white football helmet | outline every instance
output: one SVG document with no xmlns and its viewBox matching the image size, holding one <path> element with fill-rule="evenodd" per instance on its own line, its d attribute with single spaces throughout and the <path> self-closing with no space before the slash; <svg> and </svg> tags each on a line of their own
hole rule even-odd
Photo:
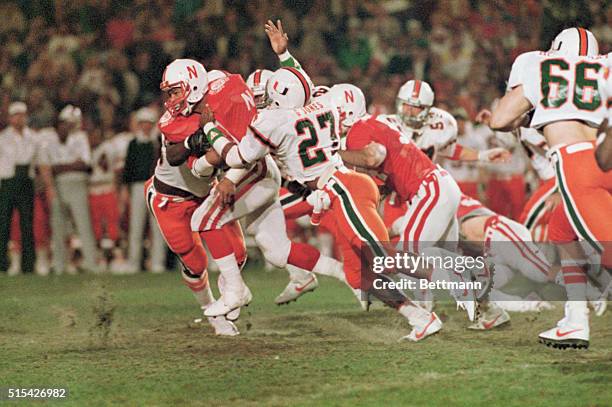
<svg viewBox="0 0 612 407">
<path fill-rule="evenodd" d="M 302 71 L 292 67 L 283 67 L 274 72 L 266 84 L 266 103 L 272 107 L 279 108 L 291 109 L 305 106 L 309 103 L 313 92 L 313 84 L 309 77 Z"/>
<path fill-rule="evenodd" d="M 330 89 L 330 87 L 323 85 L 317 85 L 319 86 L 315 86 L 312 97 L 315 98 L 322 96 L 328 93 Z"/>
<path fill-rule="evenodd" d="M 550 50 L 559 53 L 567 55 L 592 56 L 598 55 L 599 51 L 598 43 L 596 38 L 590 31 L 583 28 L 573 27 L 564 30 L 559 33 L 552 42 Z"/>
<path fill-rule="evenodd" d="M 251 89 L 255 97 L 255 102 L 258 109 L 265 107 L 265 100 L 266 84 L 271 76 L 274 75 L 272 71 L 265 69 L 257 69 L 249 75 L 246 82 L 248 87 Z"/>
<path fill-rule="evenodd" d="M 396 101 L 396 111 L 401 120 L 407 125 L 413 127 L 422 125 L 426 119 L 430 109 L 433 105 L 434 101 L 434 93 L 430 85 L 426 82 L 419 80 L 410 80 L 400 87 Z M 421 108 L 424 108 L 416 115 L 410 115 L 405 112 L 405 105 Z"/>
<path fill-rule="evenodd" d="M 338 107 L 340 114 L 340 118 L 342 127 L 345 128 L 351 127 L 353 124 L 367 113 L 365 96 L 361 90 L 357 86 L 350 84 L 337 84 L 332 87 L 327 94 L 330 101 Z"/>
<path fill-rule="evenodd" d="M 176 95 L 170 95 L 165 103 L 166 109 L 174 116 L 181 114 L 189 114 L 193 105 L 202 100 L 207 91 L 208 83 L 207 72 L 202 64 L 192 59 L 176 59 L 166 67 L 160 85 L 160 89 L 165 92 L 169 92 L 173 89 L 181 89 L 180 93 Z"/>
</svg>

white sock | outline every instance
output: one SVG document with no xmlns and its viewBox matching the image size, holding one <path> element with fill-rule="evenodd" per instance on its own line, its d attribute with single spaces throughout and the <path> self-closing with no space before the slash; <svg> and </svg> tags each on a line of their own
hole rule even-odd
<svg viewBox="0 0 612 407">
<path fill-rule="evenodd" d="M 198 291 L 192 291 L 196 300 L 201 307 L 204 307 L 213 302 L 215 299 L 209 284 L 207 284 L 202 290 Z"/>
<path fill-rule="evenodd" d="M 343 269 L 343 264 L 333 258 L 321 255 L 318 260 L 313 269 L 314 273 L 333 277 L 343 282 L 346 282 Z"/>
<path fill-rule="evenodd" d="M 232 253 L 229 255 L 215 260 L 225 280 L 225 286 L 228 291 L 233 291 L 242 288 L 245 284 L 241 276 L 240 270 L 234 254 Z"/>
<path fill-rule="evenodd" d="M 300 268 L 293 265 L 287 264 L 286 266 L 286 270 L 288 271 L 290 278 L 291 281 L 304 281 L 305 279 L 309 279 L 312 273 Z"/>
</svg>

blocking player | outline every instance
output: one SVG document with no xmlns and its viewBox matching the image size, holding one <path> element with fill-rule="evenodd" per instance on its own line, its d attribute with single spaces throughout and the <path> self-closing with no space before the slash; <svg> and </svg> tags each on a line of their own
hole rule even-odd
<svg viewBox="0 0 612 407">
<path fill-rule="evenodd" d="M 244 167 L 271 153 L 286 167 L 288 177 L 310 188 L 315 199 L 314 214 L 328 210 L 334 217 L 341 239 L 340 243 L 345 258 L 357 258 L 356 264 L 345 262 L 344 269 L 347 280 L 352 287 L 366 291 L 372 289 L 372 275 L 362 275 L 360 259 L 362 247 L 369 258 L 386 255 L 388 236 L 383 223 L 376 211 L 379 197 L 378 190 L 370 177 L 347 169 L 337 151 L 339 147 L 339 129 L 349 117 L 343 113 L 341 122 L 338 107 L 319 99 L 301 108 L 308 99 L 299 91 L 300 98 L 294 99 L 295 89 L 307 89 L 305 81 L 290 68 L 280 68 L 269 80 L 266 88 L 271 108 L 260 111 L 256 120 L 252 123 L 246 136 L 237 144 L 223 138 L 213 138 L 213 148 L 223 151 L 220 158 L 212 150 L 196 163 L 195 169 L 200 168 L 198 162 L 205 166 L 217 163 L 221 157 L 231 167 Z M 397 290 L 373 290 L 372 294 L 388 305 L 397 309 L 414 328 L 406 339 L 418 341 L 440 330 L 442 325 L 438 317 L 413 303 Z"/>
<path fill-rule="evenodd" d="M 196 61 L 185 59 L 174 60 L 166 69 L 160 87 L 167 97 L 165 104 L 167 111 L 160 119 L 158 125 L 162 134 L 162 155 L 156 166 L 154 176 L 146 183 L 145 190 L 148 206 L 155 217 L 159 228 L 170 249 L 178 256 L 183 266 L 182 277 L 203 310 L 207 309 L 215 300 L 210 287 L 207 270 L 207 256 L 199 236 L 191 233 L 191 218 L 194 211 L 209 193 L 216 180 L 212 171 L 206 176 L 195 177 L 186 163 L 175 166 L 171 165 L 167 152 L 173 145 L 184 143 L 188 136 L 199 127 L 204 106 L 201 102 L 208 89 L 207 73 L 202 65 Z M 222 240 L 230 242 L 232 255 L 242 263 L 246 260 L 246 253 L 239 224 L 231 224 L 224 228 Z M 223 318 L 208 318 L 217 335 L 233 336 L 238 334 L 238 330 L 230 320 Z M 223 76 L 222 72 L 214 71 L 210 75 Z M 220 279 L 219 288 L 223 292 L 225 286 Z M 235 313 L 229 317 L 234 319 L 239 316 Z"/>
<path fill-rule="evenodd" d="M 599 168 L 595 159 L 595 146 L 597 129 L 607 113 L 598 89 L 597 74 L 607 62 L 607 56 L 598 56 L 598 44 L 592 33 L 582 28 L 568 28 L 556 36 L 549 52 L 535 51 L 522 54 L 514 61 L 508 83 L 508 91 L 492 113 L 490 127 L 496 130 L 511 130 L 522 125 L 542 130 L 550 149 L 549 155 L 554 166 L 563 204 L 555 209 L 549 227 L 549 236 L 552 241 L 561 244 L 563 278 L 568 298 L 565 309 L 565 316 L 556 327 L 539 334 L 541 343 L 560 348 L 573 347 L 589 347 L 589 311 L 585 300 L 587 277 L 582 265 L 584 254 L 574 242 L 581 238 L 595 251 L 601 254 L 601 262 L 604 267 L 612 268 L 612 216 L 612 172 L 605 173 Z M 527 115 L 532 109 L 534 115 Z"/>
<path fill-rule="evenodd" d="M 253 235 L 266 260 L 275 266 L 282 268 L 290 264 L 302 269 L 328 275 L 330 269 L 340 267 L 340 263 L 319 253 L 313 246 L 292 242 L 287 238 L 285 223 L 278 197 L 280 182 L 280 172 L 271 157 L 265 157 L 246 169 L 233 169 L 215 186 L 213 191 L 193 213 L 191 224 L 192 231 L 202 236 L 225 278 L 227 291 L 218 300 L 204 311 L 206 316 L 226 315 L 249 303 L 252 296 L 241 277 L 239 267 L 228 243 L 223 237 L 222 230 L 225 225 L 241 218 L 245 219 L 248 233 Z M 194 155 L 203 145 L 205 150 L 218 139 L 241 140 L 252 117 L 245 121 L 239 113 L 245 110 L 256 112 L 252 94 L 244 82 L 236 75 L 226 75 L 210 82 L 205 102 L 214 114 L 207 122 L 205 128 L 208 138 L 206 142 L 192 145 L 192 141 L 204 139 L 204 131 L 198 130 L 183 144 L 172 144 L 172 164 L 179 164 L 189 157 L 197 158 L 198 154 Z M 310 86 L 302 87 L 309 81 L 295 68 L 287 68 L 290 75 L 300 75 L 301 103 L 309 99 Z M 206 176 L 212 167 L 199 171 L 194 168 L 193 174 Z M 230 177 L 230 172 L 238 172 L 240 177 Z M 236 102 L 239 106 L 228 106 L 229 102 Z"/>
</svg>

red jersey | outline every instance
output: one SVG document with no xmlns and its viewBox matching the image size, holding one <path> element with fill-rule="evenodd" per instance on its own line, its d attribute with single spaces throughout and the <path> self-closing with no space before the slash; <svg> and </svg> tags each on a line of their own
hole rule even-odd
<svg viewBox="0 0 612 407">
<path fill-rule="evenodd" d="M 348 133 L 346 142 L 347 150 L 358 150 L 364 148 L 371 142 L 375 142 L 384 146 L 387 152 L 386 157 L 381 166 L 380 170 L 388 177 L 387 182 L 397 193 L 401 201 L 408 201 L 418 190 L 424 177 L 437 167 L 414 143 L 402 140 L 399 132 L 382 121 L 377 120 L 377 115 L 361 119 L 354 124 Z"/>
<path fill-rule="evenodd" d="M 167 111 L 160 119 L 158 123 L 158 128 L 164 136 L 165 140 L 172 143 L 178 143 L 182 142 L 199 128 L 200 119 L 201 115 L 198 113 L 194 113 L 188 116 L 179 115 L 174 117 Z"/>
<path fill-rule="evenodd" d="M 242 139 L 246 133 L 247 128 L 257 113 L 256 107 L 253 94 L 240 75 L 234 74 L 228 74 L 228 75 L 214 80 L 209 83 L 205 101 L 213 112 L 217 126 L 227 135 L 231 136 L 238 141 Z"/>
</svg>

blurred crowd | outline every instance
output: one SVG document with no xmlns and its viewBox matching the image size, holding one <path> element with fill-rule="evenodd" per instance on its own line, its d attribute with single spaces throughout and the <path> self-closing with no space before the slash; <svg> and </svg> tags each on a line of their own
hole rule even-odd
<svg viewBox="0 0 612 407">
<path fill-rule="evenodd" d="M 69 248 L 65 256 L 82 256 L 65 264 L 85 264 L 87 268 L 110 267 L 105 258 L 118 270 L 135 270 L 143 267 L 142 252 L 130 247 L 145 240 L 152 254 L 162 253 L 163 243 L 152 230 L 146 234 L 146 214 L 142 189 L 151 167 L 137 170 L 128 156 L 130 148 L 142 149 L 154 164 L 158 150 L 158 137 L 154 124 L 161 112 L 159 84 L 165 65 L 176 57 L 192 57 L 202 61 L 207 68 L 220 68 L 246 76 L 256 68 L 274 69 L 279 62 L 269 46 L 263 27 L 267 19 L 281 19 L 290 39 L 290 48 L 317 85 L 352 82 L 364 89 L 372 113 L 393 112 L 398 87 L 411 77 L 428 81 L 435 88 L 436 105 L 452 112 L 460 121 L 461 136 L 477 143 L 500 143 L 473 122 L 477 112 L 502 94 L 512 61 L 520 52 L 546 48 L 559 29 L 573 24 L 588 27 L 598 38 L 604 54 L 612 42 L 612 7 L 605 1 L 483 1 L 477 0 L 393 1 L 321 0 L 306 1 L 138 0 L 10 0 L 0 3 L 0 126 L 6 139 L 26 131 L 36 138 L 36 152 L 20 151 L 15 168 L 27 163 L 31 167 L 18 173 L 12 170 L 0 175 L 0 187 L 20 188 L 4 181 L 18 176 L 34 179 L 32 214 L 47 213 L 49 219 L 34 236 L 36 246 L 55 253 L 36 258 L 53 258 L 54 268 L 62 267 L 55 252 L 61 247 Z M 526 172 L 527 161 L 517 153 L 515 162 L 499 169 L 454 167 L 476 181 L 478 196 L 497 203 L 482 186 L 492 178 L 510 179 Z M 8 245 L 17 254 L 20 245 L 30 246 L 29 238 L 18 237 L 18 218 L 2 214 L 12 220 L 13 243 L 0 242 L 0 272 L 10 267 L 2 248 Z M 67 202 L 84 191 L 91 206 L 90 228 L 74 219 L 79 204 Z M 62 134 L 78 133 L 78 148 L 58 159 L 67 142 Z M 96 210 L 96 202 L 110 202 L 109 193 L 115 196 L 116 214 Z M 165 270 L 165 259 L 146 256 L 149 270 Z M 19 203 L 0 199 L 1 211 L 17 209 Z M 2 158 L 14 154 L 0 143 Z M 61 187 L 60 177 L 71 179 L 71 185 Z M 512 215 L 516 209 L 509 207 L 498 211 Z M 19 267 L 29 271 L 33 266 L 26 262 Z M 129 203 L 138 193 L 142 201 Z M 73 171 L 86 175 L 65 177 Z M 64 166 L 81 161 L 85 166 Z M 0 229 L 0 240 L 9 232 Z M 76 241 L 66 241 L 76 234 Z"/>
</svg>

